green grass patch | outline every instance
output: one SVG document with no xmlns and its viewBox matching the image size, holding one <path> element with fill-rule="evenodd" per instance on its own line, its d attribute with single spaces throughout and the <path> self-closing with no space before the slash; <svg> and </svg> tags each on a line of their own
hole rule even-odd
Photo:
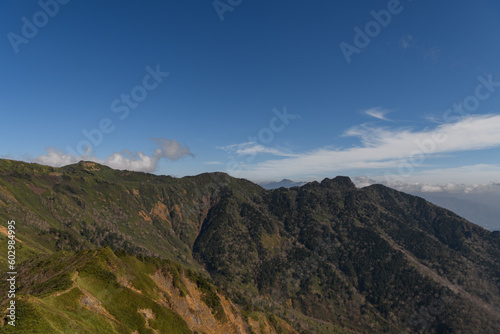
<svg viewBox="0 0 500 334">
<path fill-rule="evenodd" d="M 101 333 L 105 334 L 110 333 L 128 333 L 127 329 L 122 325 L 107 317 L 97 312 L 84 308 L 80 302 L 81 299 L 84 295 L 80 289 L 75 288 L 66 293 L 56 297 L 50 297 L 42 300 L 43 304 L 38 308 L 40 313 L 47 319 L 53 327 L 63 333 Z"/>
<path fill-rule="evenodd" d="M 148 321 L 151 327 L 158 330 L 162 333 L 191 333 L 185 321 L 178 315 L 174 312 L 158 304 L 148 297 L 116 284 L 107 283 L 95 277 L 82 277 L 78 279 L 79 284 L 92 294 L 99 300 L 103 307 L 130 331 L 138 331 L 141 333 L 152 333 L 146 326 L 146 321 L 143 316 L 138 311 L 138 309 L 151 309 L 155 315 L 156 319 Z"/>
<path fill-rule="evenodd" d="M 49 323 L 36 308 L 32 306 L 30 302 L 23 300 L 16 300 L 16 317 L 15 326 L 8 325 L 7 323 L 2 327 L 0 327 L 0 333 L 12 333 L 35 334 L 52 334 L 57 332 L 54 329 Z"/>
</svg>

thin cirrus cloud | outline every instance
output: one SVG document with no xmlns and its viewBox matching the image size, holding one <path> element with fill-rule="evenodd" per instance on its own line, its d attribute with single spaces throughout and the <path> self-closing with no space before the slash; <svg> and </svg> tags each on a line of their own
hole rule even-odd
<svg viewBox="0 0 500 334">
<path fill-rule="evenodd" d="M 245 142 L 243 143 L 230 145 L 218 147 L 220 149 L 224 150 L 229 153 L 233 153 L 239 156 L 253 156 L 259 154 L 269 154 L 277 156 L 288 157 L 294 157 L 298 155 L 292 153 L 274 148 L 264 146 L 255 142 Z"/>
<path fill-rule="evenodd" d="M 158 163 L 161 159 L 167 159 L 173 161 L 177 160 L 185 156 L 194 156 L 190 151 L 189 147 L 180 145 L 176 140 L 171 140 L 163 138 L 153 138 L 152 141 L 158 146 L 152 155 L 148 155 L 140 151 L 133 153 L 127 150 L 120 152 L 115 152 L 105 159 L 100 159 L 92 155 L 88 154 L 80 156 L 76 156 L 65 153 L 61 150 L 53 148 L 46 148 L 46 154 L 40 155 L 33 160 L 33 162 L 56 167 L 64 166 L 70 164 L 76 163 L 81 160 L 92 161 L 103 164 L 116 169 L 147 172 L 153 172 L 156 170 Z"/>
<path fill-rule="evenodd" d="M 385 116 L 390 112 L 389 110 L 378 107 L 374 107 L 376 108 L 370 108 L 366 110 L 363 111 L 363 113 L 367 115 L 378 119 L 383 120 L 389 121 L 389 119 Z"/>
<path fill-rule="evenodd" d="M 426 160 L 443 154 L 500 147 L 500 115 L 489 114 L 470 116 L 453 123 L 442 124 L 432 129 L 425 129 L 421 131 L 413 131 L 407 128 L 393 130 L 388 128 L 362 126 L 349 129 L 344 135 L 358 137 L 362 145 L 354 148 L 338 149 L 321 148 L 300 154 L 290 154 L 281 159 L 272 159 L 252 164 L 246 164 L 241 172 L 247 178 L 257 180 L 290 177 L 290 178 L 307 175 L 329 175 L 341 171 L 387 169 L 400 167 L 404 160 L 414 158 L 421 167 Z"/>
</svg>

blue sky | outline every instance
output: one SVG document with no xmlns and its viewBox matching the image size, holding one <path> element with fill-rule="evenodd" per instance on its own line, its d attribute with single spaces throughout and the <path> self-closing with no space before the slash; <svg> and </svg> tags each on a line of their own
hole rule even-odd
<svg viewBox="0 0 500 334">
<path fill-rule="evenodd" d="M 0 4 L 1 57 L 0 100 L 2 140 L 0 156 L 58 166 L 84 159 L 94 160 L 114 167 L 181 176 L 217 170 L 258 181 L 282 179 L 311 180 L 344 175 L 397 182 L 489 184 L 500 181 L 500 4 L 496 1 L 356 1 L 261 1 L 91 1 L 43 0 L 39 2 L 6 0 Z"/>
</svg>

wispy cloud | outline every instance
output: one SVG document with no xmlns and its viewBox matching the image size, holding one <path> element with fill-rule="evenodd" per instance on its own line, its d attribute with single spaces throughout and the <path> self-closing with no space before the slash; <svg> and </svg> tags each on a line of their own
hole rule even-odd
<svg viewBox="0 0 500 334">
<path fill-rule="evenodd" d="M 384 116 L 389 113 L 390 113 L 390 111 L 386 109 L 384 109 L 380 107 L 374 107 L 376 108 L 371 108 L 363 111 L 363 113 L 372 117 L 382 120 L 391 121 Z"/>
<path fill-rule="evenodd" d="M 93 155 L 87 154 L 80 156 L 76 156 L 65 153 L 61 150 L 54 148 L 46 148 L 47 153 L 39 156 L 31 160 L 38 163 L 58 167 L 76 163 L 81 160 L 93 161 L 117 169 L 148 172 L 155 172 L 158 162 L 162 159 L 167 159 L 173 161 L 177 160 L 185 156 L 193 156 L 187 146 L 182 147 L 176 140 L 171 140 L 163 138 L 155 138 L 151 140 L 156 143 L 157 147 L 152 155 L 148 155 L 140 151 L 133 153 L 127 150 L 120 152 L 115 152 L 105 159 L 100 159 Z"/>
<path fill-rule="evenodd" d="M 359 137 L 362 145 L 358 147 L 342 149 L 319 148 L 315 150 L 298 154 L 287 153 L 283 159 L 273 159 L 253 164 L 246 164 L 240 175 L 256 180 L 290 177 L 315 174 L 319 175 L 332 174 L 341 171 L 360 170 L 364 169 L 368 170 L 398 168 L 401 164 L 402 159 L 417 155 L 426 159 L 455 152 L 485 149 L 496 147 L 500 147 L 500 115 L 470 116 L 454 123 L 448 123 L 440 125 L 432 129 L 425 129 L 421 131 L 413 131 L 407 128 L 392 129 L 377 127 L 355 127 L 347 131 L 346 135 Z"/>
<path fill-rule="evenodd" d="M 292 153 L 274 148 L 264 146 L 255 142 L 245 142 L 243 143 L 230 145 L 218 147 L 220 149 L 222 149 L 230 153 L 234 153 L 240 156 L 245 156 L 249 155 L 253 156 L 259 154 L 269 154 L 277 156 L 289 157 L 293 157 L 298 155 Z"/>
<path fill-rule="evenodd" d="M 207 161 L 202 164 L 207 165 L 222 165 L 223 163 L 224 162 L 216 161 Z"/>
</svg>

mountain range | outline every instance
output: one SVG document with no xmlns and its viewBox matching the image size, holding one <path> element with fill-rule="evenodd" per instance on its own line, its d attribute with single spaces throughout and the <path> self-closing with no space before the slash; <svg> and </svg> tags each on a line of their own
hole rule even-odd
<svg viewBox="0 0 500 334">
<path fill-rule="evenodd" d="M 427 192 L 420 191 L 411 186 L 407 188 L 403 185 L 399 184 L 397 188 L 410 194 L 421 197 L 430 202 L 452 211 L 472 222 L 492 231 L 500 230 L 500 209 L 497 204 L 500 202 L 500 192 L 498 189 L 494 190 L 488 189 L 488 191 L 472 192 L 463 191 L 461 192 L 448 192 L 444 190 L 439 191 Z M 258 183 L 264 188 L 270 190 L 282 187 L 289 188 L 297 186 L 301 186 L 307 183 L 302 181 L 293 181 L 288 179 L 284 179 L 278 182 L 272 182 Z M 356 185 L 366 185 L 367 181 L 370 185 L 377 182 L 362 176 L 353 180 Z"/>
<path fill-rule="evenodd" d="M 209 173 L 180 178 L 113 169 L 93 162 L 82 162 L 60 168 L 0 159 L 0 217 L 3 223 L 0 232 L 1 254 L 7 254 L 7 221 L 16 221 L 16 306 L 16 327 L 9 326 L 5 311 L 9 300 L 6 292 L 0 295 L 3 317 L 0 333 L 380 333 L 500 333 L 500 233 L 489 231 L 419 197 L 403 193 L 382 185 L 374 185 L 359 189 L 348 177 L 337 177 L 290 188 L 266 189 L 245 179 L 237 179 L 223 173 Z M 8 292 L 7 274 L 3 272 L 0 289 Z M 7 255 L 0 258 L 1 268 L 7 268 Z"/>
</svg>

